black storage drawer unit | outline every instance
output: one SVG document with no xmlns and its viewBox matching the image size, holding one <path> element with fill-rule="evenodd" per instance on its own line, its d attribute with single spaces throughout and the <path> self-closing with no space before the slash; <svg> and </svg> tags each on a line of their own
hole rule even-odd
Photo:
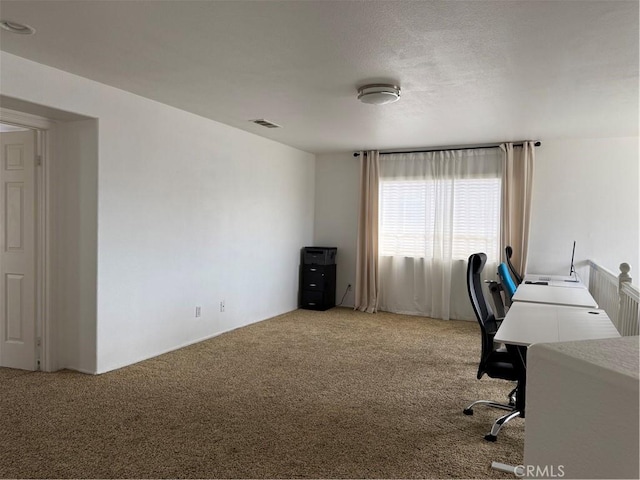
<svg viewBox="0 0 640 480">
<path fill-rule="evenodd" d="M 301 289 L 304 291 L 308 290 L 323 291 L 330 287 L 330 279 L 327 275 L 328 271 L 324 266 L 312 265 L 302 265 L 302 282 Z"/>
<path fill-rule="evenodd" d="M 316 310 L 326 310 L 335 306 L 336 278 L 336 270 L 335 259 L 337 248 L 333 247 L 304 247 L 301 255 L 300 276 L 300 308 Z"/>
<path fill-rule="evenodd" d="M 327 300 L 324 295 L 322 291 L 303 291 L 302 295 L 300 308 L 304 309 L 319 310 L 325 310 L 331 307 L 325 307 Z"/>
</svg>

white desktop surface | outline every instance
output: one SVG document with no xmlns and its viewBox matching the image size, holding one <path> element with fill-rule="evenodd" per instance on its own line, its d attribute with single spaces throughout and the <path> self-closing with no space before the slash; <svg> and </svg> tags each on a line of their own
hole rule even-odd
<svg viewBox="0 0 640 480">
<path fill-rule="evenodd" d="M 527 346 L 538 343 L 550 343 L 570 341 L 621 337 L 604 310 L 556 305 L 521 302 L 514 302 L 507 313 L 495 336 L 495 341 L 515 345 Z"/>
<path fill-rule="evenodd" d="M 522 282 L 533 282 L 544 281 L 548 282 L 548 286 L 560 287 L 575 288 L 581 288 L 586 289 L 587 287 L 581 280 L 575 277 L 556 275 L 532 274 L 527 273 L 524 278 Z M 577 279 L 579 281 L 574 281 Z"/>
<path fill-rule="evenodd" d="M 521 283 L 518 287 L 512 299 L 514 303 L 521 302 L 527 302 L 548 304 L 594 308 L 598 307 L 597 303 L 586 288 L 562 288 L 549 285 L 538 285 Z"/>
</svg>

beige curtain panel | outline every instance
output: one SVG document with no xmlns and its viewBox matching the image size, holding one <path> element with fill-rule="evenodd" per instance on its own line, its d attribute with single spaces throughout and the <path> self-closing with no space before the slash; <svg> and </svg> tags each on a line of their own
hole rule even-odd
<svg viewBox="0 0 640 480">
<path fill-rule="evenodd" d="M 372 313 L 377 312 L 379 297 L 378 258 L 378 215 L 379 193 L 379 151 L 369 151 L 361 153 L 360 191 L 358 233 L 356 268 L 355 303 L 354 308 L 365 312 Z"/>
<path fill-rule="evenodd" d="M 513 256 L 511 260 L 517 271 L 523 276 L 526 272 L 528 249 L 531 205 L 535 155 L 535 149 L 534 142 L 523 142 L 523 147 L 514 147 L 512 143 L 505 143 L 500 146 L 504 153 L 502 214 L 501 237 L 501 256 L 507 244 L 513 248 Z"/>
</svg>

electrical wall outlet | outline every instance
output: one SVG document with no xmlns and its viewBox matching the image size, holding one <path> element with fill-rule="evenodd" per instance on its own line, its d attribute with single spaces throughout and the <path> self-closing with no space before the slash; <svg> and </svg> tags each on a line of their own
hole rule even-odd
<svg viewBox="0 0 640 480">
<path fill-rule="evenodd" d="M 225 312 L 225 301 L 224 299 L 220 301 L 220 312 Z"/>
<path fill-rule="evenodd" d="M 201 317 L 201 306 L 196 306 L 195 309 L 195 317 L 197 318 Z"/>
</svg>

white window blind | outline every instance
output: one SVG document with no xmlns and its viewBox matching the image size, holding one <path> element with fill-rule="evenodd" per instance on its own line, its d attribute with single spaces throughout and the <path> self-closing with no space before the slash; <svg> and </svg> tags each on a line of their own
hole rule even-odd
<svg viewBox="0 0 640 480">
<path fill-rule="evenodd" d="M 438 180 L 390 180 L 380 179 L 379 230 L 379 250 L 381 256 L 399 256 L 431 259 L 443 256 L 455 259 L 467 259 L 472 252 L 487 252 L 489 263 L 498 261 L 500 225 L 501 178 L 482 178 L 470 178 Z"/>
</svg>

